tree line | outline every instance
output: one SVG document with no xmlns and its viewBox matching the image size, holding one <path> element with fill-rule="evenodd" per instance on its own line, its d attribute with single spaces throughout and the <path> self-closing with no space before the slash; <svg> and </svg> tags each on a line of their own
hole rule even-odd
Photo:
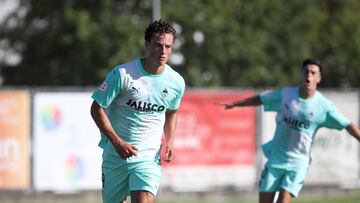
<svg viewBox="0 0 360 203">
<path fill-rule="evenodd" d="M 301 1 L 269 0 L 201 0 L 189 1 L 167 0 L 161 2 L 161 18 L 173 22 L 178 33 L 174 46 L 173 54 L 169 64 L 184 77 L 188 86 L 212 88 L 221 87 L 256 87 L 291 85 L 296 85 L 300 79 L 301 63 L 306 58 L 318 58 L 324 67 L 323 87 L 360 87 L 360 81 L 360 14 L 360 1 L 352 0 L 305 0 Z M 57 1 L 35 0 L 19 0 L 21 5 L 0 24 L 0 48 L 4 54 L 0 58 L 0 73 L 2 86 L 91 86 L 99 84 L 109 70 L 117 64 L 121 64 L 144 54 L 144 30 L 152 18 L 152 2 L 148 0 L 95 0 L 79 1 L 71 0 Z M 8 60 L 12 55 L 19 60 Z"/>
</svg>

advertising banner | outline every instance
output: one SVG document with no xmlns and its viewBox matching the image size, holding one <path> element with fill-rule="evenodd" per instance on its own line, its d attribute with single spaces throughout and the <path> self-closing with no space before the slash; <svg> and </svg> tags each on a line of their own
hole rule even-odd
<svg viewBox="0 0 360 203">
<path fill-rule="evenodd" d="M 34 94 L 34 107 L 33 120 L 34 124 L 33 141 L 33 170 L 34 186 L 36 190 L 74 191 L 79 190 L 101 189 L 101 150 L 97 145 L 100 139 L 99 131 L 95 124 L 92 120 L 90 114 L 90 108 L 92 101 L 90 93 L 68 92 L 42 92 Z"/>
<path fill-rule="evenodd" d="M 164 164 L 163 177 L 162 186 L 168 186 L 175 190 L 185 190 L 189 191 L 202 190 L 208 190 L 215 187 L 230 186 L 240 187 L 254 184 L 256 176 L 256 113 L 254 107 L 248 107 L 236 108 L 229 110 L 224 110 L 223 106 L 216 105 L 217 102 L 225 102 L 234 101 L 247 96 L 255 94 L 250 91 L 186 91 L 180 107 L 174 145 L 175 151 L 175 159 L 169 164 Z"/>
<path fill-rule="evenodd" d="M 1 90 L 0 93 L 0 189 L 27 189 L 30 185 L 30 96 L 28 91 L 10 90 Z"/>
</svg>

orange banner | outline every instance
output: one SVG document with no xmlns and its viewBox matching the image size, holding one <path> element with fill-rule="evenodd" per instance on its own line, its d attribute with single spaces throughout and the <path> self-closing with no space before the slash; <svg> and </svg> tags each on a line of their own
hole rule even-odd
<svg viewBox="0 0 360 203">
<path fill-rule="evenodd" d="M 28 91 L 6 90 L 1 90 L 0 93 L 0 189 L 25 189 L 29 187 L 30 179 L 30 153 L 29 149 L 30 141 L 30 96 Z"/>
<path fill-rule="evenodd" d="M 242 98 L 254 95 L 254 92 L 248 91 L 187 91 L 184 96 L 179 110 L 178 119 L 174 145 L 175 151 L 175 157 L 169 166 L 207 166 L 254 165 L 256 153 L 256 111 L 255 107 L 244 107 L 225 110 L 223 106 L 215 105 L 216 102 L 226 102 L 235 101 Z"/>
</svg>

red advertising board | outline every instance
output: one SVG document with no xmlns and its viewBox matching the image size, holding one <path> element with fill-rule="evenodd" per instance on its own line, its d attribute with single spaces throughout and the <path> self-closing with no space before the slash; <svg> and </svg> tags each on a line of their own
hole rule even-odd
<svg viewBox="0 0 360 203">
<path fill-rule="evenodd" d="M 180 107 L 174 145 L 175 151 L 175 159 L 169 164 L 164 164 L 165 167 L 190 166 L 219 166 L 242 165 L 255 165 L 256 131 L 256 112 L 255 107 L 248 107 L 234 108 L 230 110 L 225 110 L 223 106 L 216 105 L 217 102 L 227 102 L 254 95 L 254 92 L 248 91 L 210 91 L 187 91 L 184 96 Z"/>
</svg>

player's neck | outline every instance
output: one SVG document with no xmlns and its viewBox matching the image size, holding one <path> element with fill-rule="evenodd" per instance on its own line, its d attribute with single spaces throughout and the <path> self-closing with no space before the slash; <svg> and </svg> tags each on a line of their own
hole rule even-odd
<svg viewBox="0 0 360 203">
<path fill-rule="evenodd" d="M 300 86 L 299 93 L 299 94 L 302 99 L 308 99 L 314 96 L 316 92 L 316 88 L 314 89 L 308 89 L 302 86 L 301 88 Z"/>
<path fill-rule="evenodd" d="M 141 58 L 141 62 L 144 69 L 147 73 L 155 75 L 157 74 L 161 74 L 164 70 L 165 65 L 159 66 L 154 65 L 151 61 L 152 60 L 150 60 L 146 58 Z"/>
</svg>

